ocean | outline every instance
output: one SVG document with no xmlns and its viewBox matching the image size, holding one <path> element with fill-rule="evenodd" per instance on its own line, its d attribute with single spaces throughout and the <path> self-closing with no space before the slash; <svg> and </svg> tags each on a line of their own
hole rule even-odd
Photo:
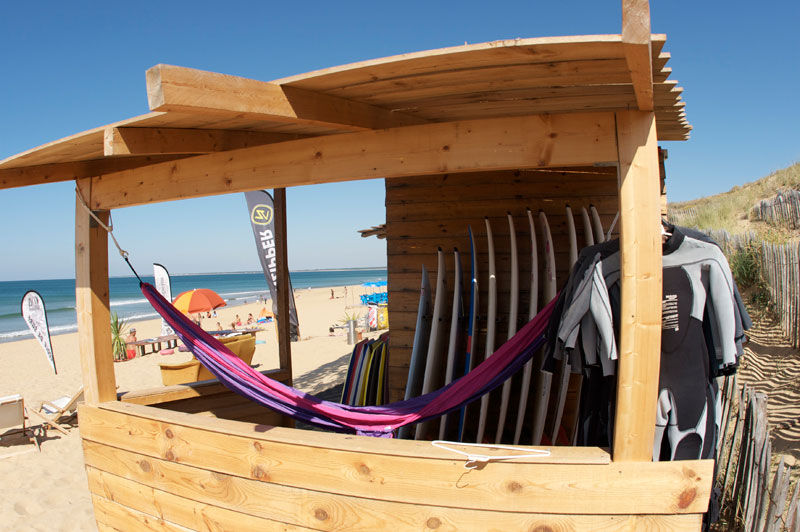
<svg viewBox="0 0 800 532">
<path fill-rule="evenodd" d="M 74 279 L 55 279 L 51 280 L 11 281 L 0 282 L 0 342 L 33 337 L 21 315 L 21 299 L 28 290 L 35 290 L 40 293 L 44 301 L 51 335 L 77 331 L 77 323 Z M 208 288 L 215 291 L 226 300 L 228 306 L 242 305 L 269 294 L 264 274 L 259 272 L 224 273 L 171 275 L 171 284 L 173 297 L 187 290 L 198 288 Z M 383 281 L 387 280 L 387 269 L 350 269 L 298 271 L 289 273 L 294 290 L 311 288 L 359 285 L 366 282 Z M 154 318 L 158 316 L 140 292 L 137 279 L 132 277 L 113 277 L 109 279 L 110 299 L 110 310 L 129 321 L 136 321 Z M 143 276 L 143 280 L 153 284 L 153 276 Z"/>
</svg>

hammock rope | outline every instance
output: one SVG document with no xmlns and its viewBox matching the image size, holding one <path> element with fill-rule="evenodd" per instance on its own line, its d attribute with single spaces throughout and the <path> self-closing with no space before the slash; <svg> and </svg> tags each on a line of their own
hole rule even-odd
<svg viewBox="0 0 800 532">
<path fill-rule="evenodd" d="M 393 432 L 401 426 L 441 416 L 479 398 L 499 386 L 521 368 L 544 343 L 544 334 L 555 303 L 555 298 L 491 356 L 466 375 L 429 394 L 385 405 L 356 407 L 323 400 L 267 377 L 236 356 L 218 340 L 191 321 L 160 295 L 152 285 L 142 282 L 140 286 L 145 297 L 201 363 L 229 389 L 268 408 L 296 419 L 328 430 L 380 437 L 393 437 Z"/>
</svg>

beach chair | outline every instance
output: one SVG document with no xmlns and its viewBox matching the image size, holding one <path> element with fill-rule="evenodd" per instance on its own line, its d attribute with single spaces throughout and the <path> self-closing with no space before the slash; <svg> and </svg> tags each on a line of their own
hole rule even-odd
<svg viewBox="0 0 800 532">
<path fill-rule="evenodd" d="M 47 401 L 43 402 L 38 410 L 33 410 L 30 412 L 43 421 L 43 427 L 51 427 L 65 434 L 68 434 L 66 428 L 62 424 L 69 421 L 77 415 L 77 407 L 78 403 L 83 402 L 84 394 L 82 385 L 77 392 L 71 396 L 64 396 L 49 402 Z"/>
<path fill-rule="evenodd" d="M 22 432 L 26 437 L 30 431 L 29 439 L 34 442 L 37 449 L 41 451 L 36 435 L 30 428 L 26 426 L 26 417 L 23 397 L 18 394 L 0 398 L 0 429 L 5 429 L 17 427 L 22 427 L 10 431 L 4 432 L 1 436 L 6 436 L 18 432 Z"/>
</svg>

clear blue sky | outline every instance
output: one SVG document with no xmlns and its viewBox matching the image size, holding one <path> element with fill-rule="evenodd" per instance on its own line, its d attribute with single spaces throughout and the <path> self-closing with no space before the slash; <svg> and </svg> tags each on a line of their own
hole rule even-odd
<svg viewBox="0 0 800 532">
<path fill-rule="evenodd" d="M 148 112 L 144 70 L 160 62 L 264 80 L 270 80 L 331 66 L 408 52 L 509 38 L 620 32 L 620 0 L 481 2 L 467 1 L 343 2 L 145 1 L 137 2 L 6 2 L 0 18 L 0 102 L 0 159 L 68 135 Z M 679 201 L 716 193 L 761 177 L 800 160 L 800 47 L 797 42 L 800 8 L 795 0 L 766 3 L 652 0 L 652 31 L 667 34 L 666 50 L 672 54 L 673 77 L 683 86 L 689 120 L 695 128 L 688 142 L 663 142 L 670 154 L 667 170 L 670 201 Z M 152 261 L 162 262 L 173 272 L 255 270 L 259 268 L 242 194 L 115 210 L 113 215 L 118 239 L 130 251 L 136 267 L 149 273 Z M 354 231 L 384 222 L 383 182 L 377 181 L 289 189 L 290 269 L 385 265 L 385 244 L 375 238 L 363 239 Z M 0 240 L 4 258 L 0 263 L 0 280 L 74 277 L 74 194 L 71 182 L 0 191 Z M 116 256 L 110 256 L 111 275 L 127 274 L 124 263 Z"/>
</svg>

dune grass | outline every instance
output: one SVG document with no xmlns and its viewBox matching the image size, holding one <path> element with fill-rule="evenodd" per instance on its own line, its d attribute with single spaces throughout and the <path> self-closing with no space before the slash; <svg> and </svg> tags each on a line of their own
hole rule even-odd
<svg viewBox="0 0 800 532">
<path fill-rule="evenodd" d="M 679 217 L 678 224 L 705 229 L 721 229 L 733 234 L 754 231 L 760 238 L 769 242 L 782 243 L 799 236 L 798 232 L 770 225 L 750 218 L 750 210 L 760 200 L 772 197 L 781 189 L 800 188 L 800 162 L 757 180 L 740 186 L 735 186 L 729 191 L 719 194 L 685 202 L 669 203 L 670 212 L 684 212 L 693 208 L 696 214 Z"/>
</svg>

